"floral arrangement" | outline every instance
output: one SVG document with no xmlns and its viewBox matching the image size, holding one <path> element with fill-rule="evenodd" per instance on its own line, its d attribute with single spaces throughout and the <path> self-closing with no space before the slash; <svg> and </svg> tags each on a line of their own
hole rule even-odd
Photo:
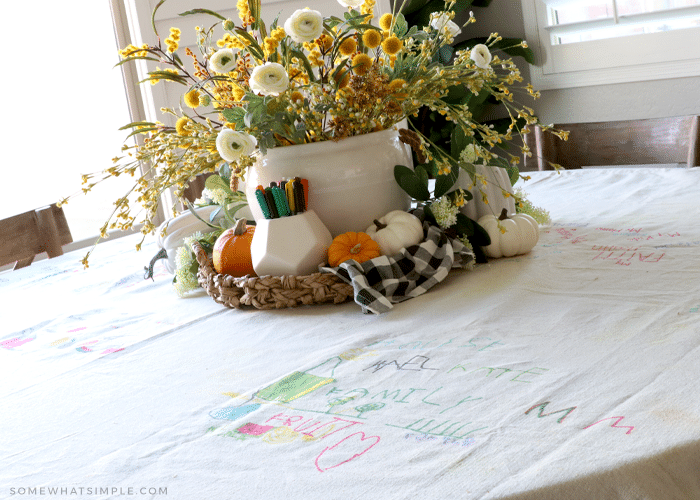
<svg viewBox="0 0 700 500">
<path fill-rule="evenodd" d="M 138 176 L 130 194 L 142 208 L 139 222 L 128 196 L 116 200 L 114 214 L 101 229 L 102 238 L 109 229 L 127 229 L 140 222 L 144 236 L 157 230 L 154 221 L 161 194 L 171 189 L 180 200 L 189 181 L 198 174 L 225 170 L 230 181 L 229 199 L 219 199 L 223 207 L 243 200 L 236 184 L 256 158 L 272 148 L 344 138 L 386 129 L 408 118 L 410 124 L 424 107 L 443 116 L 456 130 L 451 152 L 434 143 L 414 125 L 402 131 L 402 139 L 413 148 L 418 165 L 397 170 L 397 181 L 416 200 L 435 209 L 429 211 L 443 228 L 455 224 L 457 208 L 472 196 L 461 189 L 452 190 L 460 170 L 466 171 L 477 186 L 486 180 L 475 172 L 475 163 L 508 168 L 512 180 L 519 178 L 517 166 L 523 154 L 531 154 L 526 145 L 508 149 L 503 147 L 538 121 L 532 109 L 515 102 L 515 93 L 538 97 L 531 85 L 523 85 L 519 70 L 512 60 L 490 50 L 502 46 L 502 38 L 494 33 L 486 41 L 467 49 L 446 52 L 462 29 L 476 20 L 472 14 L 461 28 L 453 21 L 456 0 L 446 0 L 443 9 L 431 14 L 428 26 L 409 26 L 401 11 L 406 1 L 373 24 L 375 0 L 337 0 L 348 9 L 343 18 L 329 16 L 311 9 L 298 10 L 282 23 L 277 18 L 267 27 L 260 15 L 260 0 L 237 0 L 239 19 L 233 21 L 207 9 L 194 9 L 180 15 L 205 14 L 217 20 L 211 27 L 197 27 L 198 54 L 189 49 L 179 50 L 181 32 L 173 27 L 163 40 L 153 24 L 157 44 L 121 49 L 121 64 L 145 60 L 166 66 L 149 72 L 145 83 L 171 82 L 185 86 L 179 107 L 161 109 L 175 124 L 142 121 L 122 127 L 142 139 L 134 145 L 125 145 L 112 166 L 98 174 L 83 175 L 83 192 L 89 192 L 95 184 L 115 175 Z M 476 97 L 485 93 L 504 105 L 511 119 L 503 131 L 474 119 L 467 104 L 453 104 L 447 97 L 456 87 Z M 435 177 L 435 189 L 428 193 L 428 177 Z"/>
</svg>

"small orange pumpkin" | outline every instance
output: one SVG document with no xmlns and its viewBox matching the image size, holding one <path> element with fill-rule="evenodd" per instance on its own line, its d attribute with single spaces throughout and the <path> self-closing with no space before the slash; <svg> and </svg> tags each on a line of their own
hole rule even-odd
<svg viewBox="0 0 700 500">
<path fill-rule="evenodd" d="M 251 250 L 251 244 L 256 226 L 246 225 L 247 222 L 245 218 L 241 218 L 237 222 L 235 227 L 225 230 L 217 239 L 214 245 L 212 258 L 214 267 L 217 273 L 230 275 L 236 277 L 240 277 L 248 275 L 255 275 L 252 263 Z"/>
<path fill-rule="evenodd" d="M 354 260 L 361 263 L 381 255 L 379 245 L 370 236 L 363 232 L 347 232 L 336 237 L 328 248 L 328 262 L 331 267 L 335 267 L 347 260 Z"/>
</svg>

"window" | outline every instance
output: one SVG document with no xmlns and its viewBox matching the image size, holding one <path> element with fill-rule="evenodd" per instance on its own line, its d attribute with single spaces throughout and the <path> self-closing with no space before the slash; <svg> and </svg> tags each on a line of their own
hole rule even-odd
<svg viewBox="0 0 700 500">
<path fill-rule="evenodd" d="M 696 27 L 700 27 L 700 0 L 618 0 L 596 1 L 545 1 L 547 8 L 547 24 L 545 28 L 549 34 L 552 45 L 582 42 L 616 37 L 675 30 Z"/>
<path fill-rule="evenodd" d="M 569 87 L 700 75 L 700 0 L 522 0 L 527 37 L 538 53 L 540 65 L 532 71 L 533 84 L 540 89 Z"/>
<path fill-rule="evenodd" d="M 31 22 L 27 24 L 28 5 L 21 2 L 10 2 L 3 6 L 2 41 L 12 62 L 7 68 L 3 82 L 5 128 L 11 131 L 5 133 L 3 171 L 7 182 L 0 205 L 0 217 L 6 217 L 55 202 L 81 189 L 81 175 L 111 167 L 111 158 L 118 155 L 126 133 L 117 129 L 130 121 L 121 71 L 114 68 L 118 58 L 109 1 L 80 2 L 79 7 L 68 9 L 61 2 L 43 2 L 32 10 Z M 64 208 L 74 241 L 88 239 L 91 244 L 113 208 L 112 202 L 125 193 L 129 184 L 129 178 L 119 182 L 111 182 L 87 196 L 79 196 L 69 202 Z M 22 48 L 28 41 L 34 48 L 27 51 Z"/>
</svg>

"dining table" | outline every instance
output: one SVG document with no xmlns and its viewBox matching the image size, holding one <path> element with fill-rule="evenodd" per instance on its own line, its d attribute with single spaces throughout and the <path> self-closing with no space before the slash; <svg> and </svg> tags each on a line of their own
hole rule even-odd
<svg viewBox="0 0 700 500">
<path fill-rule="evenodd" d="M 700 168 L 632 168 L 525 172 L 515 188 L 550 217 L 539 228 L 539 241 L 530 252 L 455 269 L 424 293 L 374 315 L 353 301 L 266 310 L 223 307 L 200 289 L 179 296 L 161 260 L 147 279 L 144 269 L 158 249 L 156 238 L 149 235 L 138 252 L 139 234 L 101 242 L 92 252 L 87 270 L 81 264 L 86 248 L 0 275 L 0 498 L 111 499 L 133 498 L 204 499 L 471 499 L 486 500 L 639 499 L 700 500 Z"/>
</svg>

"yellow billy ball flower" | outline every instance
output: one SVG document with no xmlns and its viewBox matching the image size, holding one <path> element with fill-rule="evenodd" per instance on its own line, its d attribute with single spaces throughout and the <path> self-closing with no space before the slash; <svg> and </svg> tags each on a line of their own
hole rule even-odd
<svg viewBox="0 0 700 500">
<path fill-rule="evenodd" d="M 342 42 L 339 47 L 339 52 L 344 56 L 348 56 L 354 53 L 357 48 L 357 44 L 354 38 L 349 37 Z"/>
<path fill-rule="evenodd" d="M 196 89 L 192 89 L 184 95 L 184 101 L 187 106 L 191 108 L 197 108 L 199 105 L 199 93 Z"/>
<path fill-rule="evenodd" d="M 390 13 L 386 13 L 380 17 L 379 22 L 379 27 L 380 27 L 384 30 L 389 30 L 391 27 L 393 20 L 393 15 Z"/>
<path fill-rule="evenodd" d="M 401 89 L 406 85 L 406 81 L 403 79 L 397 78 L 399 79 L 395 79 L 390 82 L 389 87 L 392 91 L 396 91 Z"/>
<path fill-rule="evenodd" d="M 352 58 L 352 62 L 353 70 L 356 74 L 361 76 L 366 74 L 369 70 L 372 65 L 372 59 L 366 54 L 361 53 Z"/>
<path fill-rule="evenodd" d="M 177 121 L 175 126 L 177 134 L 181 136 L 186 136 L 190 135 L 190 133 L 185 127 L 188 121 L 187 117 L 184 116 L 180 118 Z"/>
<path fill-rule="evenodd" d="M 393 55 L 397 54 L 402 48 L 403 44 L 401 40 L 397 37 L 392 35 L 385 40 L 382 44 L 382 48 L 386 54 Z"/>
<path fill-rule="evenodd" d="M 408 94 L 403 89 L 407 82 L 403 79 L 399 78 L 391 81 L 389 85 L 389 88 L 396 98 L 401 100 L 406 98 Z"/>
<path fill-rule="evenodd" d="M 371 29 L 364 32 L 362 38 L 363 44 L 368 48 L 373 49 L 379 46 L 382 40 L 382 36 L 377 30 Z"/>
<path fill-rule="evenodd" d="M 303 94 L 301 92 L 297 91 L 293 91 L 289 99 L 293 102 L 303 102 L 304 98 Z"/>
</svg>

